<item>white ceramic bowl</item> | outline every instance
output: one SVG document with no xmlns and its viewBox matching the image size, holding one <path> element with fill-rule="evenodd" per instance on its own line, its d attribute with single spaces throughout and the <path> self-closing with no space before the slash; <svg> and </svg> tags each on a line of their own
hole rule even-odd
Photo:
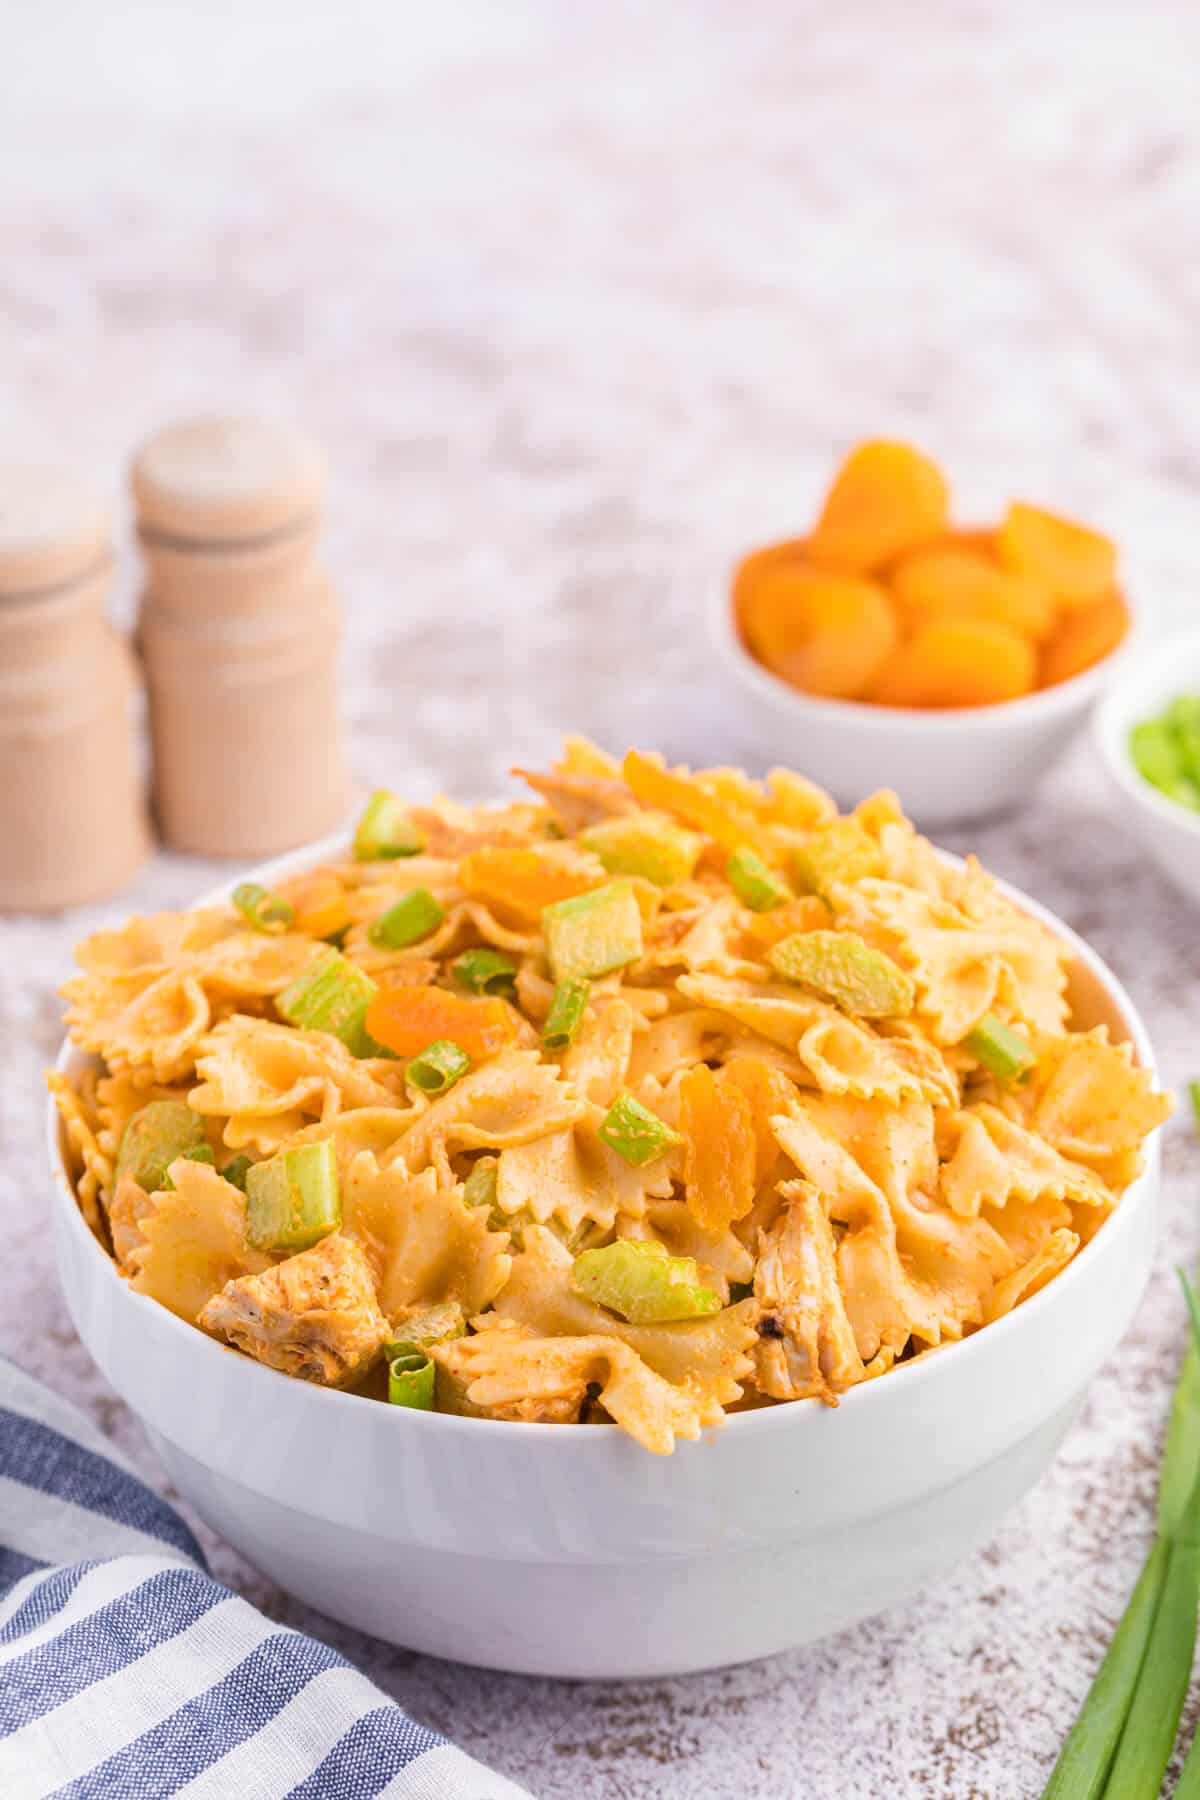
<svg viewBox="0 0 1200 1800">
<path fill-rule="evenodd" d="M 62 1285 L 74 1326 L 110 1384 L 139 1416 L 179 1491 L 212 1527 L 276 1581 L 330 1615 L 392 1642 L 472 1664 L 563 1677 L 650 1677 L 737 1663 L 820 1637 L 906 1599 L 983 1539 L 1047 1466 L 1094 1376 L 1125 1332 L 1150 1272 L 1158 1175 L 1158 1144 L 1113 1216 L 1057 1280 L 994 1326 L 847 1393 L 836 1411 L 810 1400 L 736 1415 L 665 1459 L 648 1454 L 617 1428 L 514 1424 L 403 1410 L 289 1379 L 222 1346 L 128 1287 L 84 1224 L 65 1175 L 54 1109 L 48 1123 L 55 1242 Z M 1107 1021 L 1150 1067 L 1151 1046 L 1126 994 L 1097 956 L 1042 908 L 1015 896 L 1065 940 L 1073 955 L 1072 1000 L 1082 1022 Z M 332 841 L 255 871 L 264 884 L 345 847 Z M 65 1045 L 56 1065 L 69 1073 L 83 1058 Z"/>
<path fill-rule="evenodd" d="M 1022 698 L 990 706 L 941 711 L 893 708 L 809 695 L 776 677 L 750 654 L 738 635 L 727 582 L 716 593 L 711 610 L 711 635 L 722 672 L 731 675 L 741 693 L 744 726 L 763 763 L 799 768 L 827 789 L 843 808 L 851 806 L 883 785 L 898 790 L 909 813 L 923 829 L 982 818 L 1019 805 L 1066 750 L 1093 703 L 1125 663 L 1136 634 L 1136 612 L 1126 638 L 1114 653 L 1074 678 Z"/>
<path fill-rule="evenodd" d="M 1200 693 L 1200 632 L 1169 639 L 1131 663 L 1096 712 L 1092 736 L 1128 821 L 1151 857 L 1178 889 L 1194 901 L 1200 901 L 1200 816 L 1169 800 L 1138 774 L 1129 754 L 1129 733 L 1133 726 L 1160 713 L 1179 694 Z"/>
</svg>

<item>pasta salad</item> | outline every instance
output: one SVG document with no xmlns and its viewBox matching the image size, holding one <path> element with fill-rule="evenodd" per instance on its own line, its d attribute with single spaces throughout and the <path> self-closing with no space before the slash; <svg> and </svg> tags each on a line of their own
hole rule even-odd
<svg viewBox="0 0 1200 1800">
<path fill-rule="evenodd" d="M 986 1327 L 1056 1276 L 1115 1208 L 1169 1102 L 1107 1031 L 1070 1029 L 1065 949 L 975 862 L 953 865 L 916 832 L 887 791 L 842 817 L 822 790 L 785 769 L 758 783 L 728 767 L 692 773 L 636 751 L 619 763 L 580 739 L 547 774 L 519 770 L 534 798 L 495 809 L 405 805 L 390 791 L 373 794 L 345 858 L 277 883 L 237 887 L 231 904 L 146 916 L 84 940 L 64 991 L 84 1073 L 50 1075 L 82 1214 L 132 1288 L 223 1343 L 286 1374 L 404 1406 L 525 1422 L 612 1422 L 660 1454 L 736 1409 L 838 1395 L 912 1357 Z"/>
</svg>

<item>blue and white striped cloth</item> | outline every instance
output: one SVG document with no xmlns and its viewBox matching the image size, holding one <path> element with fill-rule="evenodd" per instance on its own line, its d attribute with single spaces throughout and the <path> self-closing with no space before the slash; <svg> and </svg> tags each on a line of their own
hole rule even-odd
<svg viewBox="0 0 1200 1800">
<path fill-rule="evenodd" d="M 313 1638 L 277 1625 L 208 1575 L 199 1545 L 178 1514 L 152 1492 L 76 1408 L 0 1358 L 0 1797 L 9 1800 L 145 1800 L 286 1800 L 531 1800 L 526 1790 L 493 1773 L 408 1715 L 340 1656 Z"/>
</svg>

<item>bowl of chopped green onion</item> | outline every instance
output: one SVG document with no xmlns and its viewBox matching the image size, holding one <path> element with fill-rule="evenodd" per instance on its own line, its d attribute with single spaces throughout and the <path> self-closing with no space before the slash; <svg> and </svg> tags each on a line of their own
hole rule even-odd
<svg viewBox="0 0 1200 1800">
<path fill-rule="evenodd" d="M 1166 641 L 1137 661 L 1097 709 L 1093 739 L 1115 790 L 1127 806 L 1129 820 L 1151 858 L 1180 892 L 1200 900 L 1200 632 Z"/>
</svg>

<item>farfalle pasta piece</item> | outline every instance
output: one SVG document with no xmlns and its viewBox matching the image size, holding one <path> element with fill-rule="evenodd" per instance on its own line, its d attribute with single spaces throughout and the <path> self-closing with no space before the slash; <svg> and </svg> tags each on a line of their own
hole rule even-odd
<svg viewBox="0 0 1200 1800">
<path fill-rule="evenodd" d="M 61 1073 L 51 1070 L 47 1076 L 47 1084 L 57 1109 L 74 1166 L 74 1183 L 79 1206 L 88 1225 L 94 1234 L 101 1235 L 100 1196 L 110 1191 L 113 1183 L 113 1159 L 100 1145 L 93 1120 L 86 1111 L 80 1091 Z"/>
<path fill-rule="evenodd" d="M 1087 1205 L 1103 1205 L 1110 1196 L 1095 1171 L 1064 1158 L 1048 1143 L 988 1103 L 980 1103 L 965 1110 L 957 1119 L 958 1142 L 940 1170 L 940 1196 L 948 1207 L 962 1217 L 977 1217 L 984 1205 L 1001 1208 L 1012 1198 L 1028 1201 L 1047 1196 Z"/>
<path fill-rule="evenodd" d="M 62 992 L 70 1003 L 66 1017 L 73 1041 L 84 1049 L 103 1056 L 110 1069 L 143 1072 L 148 1080 L 169 1083 L 191 1072 L 196 1044 L 208 1028 L 213 1014 L 205 990 L 194 974 L 170 970 L 147 983 L 142 975 L 115 977 L 86 974 L 63 983 Z"/>
<path fill-rule="evenodd" d="M 619 1212 L 640 1218 L 649 1198 L 668 1197 L 672 1191 L 674 1162 L 661 1157 L 640 1167 L 625 1162 L 597 1133 L 603 1110 L 590 1105 L 575 1125 L 502 1149 L 497 1166 L 496 1205 L 510 1219 L 548 1224 L 555 1221 L 569 1241 L 574 1241 L 587 1223 L 611 1230 Z"/>
<path fill-rule="evenodd" d="M 623 816 L 640 810 L 638 803 L 613 764 L 614 773 L 608 775 L 587 771 L 560 768 L 544 774 L 521 768 L 512 770 L 546 801 L 557 824 L 567 837 L 571 837 L 606 818 Z"/>
<path fill-rule="evenodd" d="M 619 1338 L 633 1349 L 647 1365 L 676 1386 L 687 1386 L 700 1405 L 716 1410 L 736 1403 L 751 1368 L 750 1352 L 754 1346 L 753 1303 L 747 1300 L 705 1318 L 652 1326 L 633 1326 L 577 1294 L 571 1285 L 572 1256 L 551 1232 L 534 1225 L 525 1231 L 523 1252 L 514 1258 L 511 1277 L 495 1303 L 496 1312 L 544 1336 L 602 1336 Z"/>
<path fill-rule="evenodd" d="M 231 1280 L 205 1304 L 198 1321 L 205 1330 L 224 1337 L 238 1349 L 284 1374 L 330 1387 L 347 1387 L 366 1375 L 379 1358 L 391 1332 L 376 1300 L 370 1267 L 361 1245 L 335 1232 L 315 1246 L 258 1273 Z"/>
<path fill-rule="evenodd" d="M 209 1300 L 228 1282 L 263 1271 L 271 1260 L 248 1243 L 246 1232 L 246 1197 L 208 1165 L 180 1158 L 171 1167 L 172 1188 L 152 1195 L 153 1210 L 135 1219 L 143 1241 L 131 1247 L 126 1258 L 134 1290 L 159 1302 L 193 1325 Z"/>
<path fill-rule="evenodd" d="M 447 1183 L 452 1180 L 450 1157 L 455 1151 L 502 1148 L 528 1143 L 573 1123 L 584 1114 L 585 1104 L 552 1066 L 541 1062 L 536 1051 L 506 1052 L 475 1068 L 431 1104 L 398 1141 L 388 1160 L 402 1159 L 411 1174 L 433 1166 Z"/>
<path fill-rule="evenodd" d="M 332 1142 L 340 1180 L 344 1180 L 350 1165 L 359 1154 L 366 1151 L 381 1160 L 388 1157 L 409 1125 L 424 1112 L 429 1103 L 419 1094 L 410 1106 L 367 1106 L 339 1112 L 327 1120 L 308 1125 L 287 1138 L 288 1148 L 327 1139 Z"/>
<path fill-rule="evenodd" d="M 598 1404 L 644 1448 L 658 1454 L 671 1454 L 676 1438 L 697 1439 L 704 1425 L 717 1422 L 721 1413 L 684 1385 L 674 1385 L 652 1370 L 629 1345 L 611 1336 L 529 1337 L 522 1333 L 489 1330 L 433 1349 L 435 1363 L 463 1384 L 468 1402 L 492 1416 L 538 1422 L 559 1422 L 577 1419 L 590 1385 L 596 1385 Z"/>
<path fill-rule="evenodd" d="M 142 1220 L 155 1211 L 155 1201 L 130 1174 L 124 1174 L 116 1180 L 108 1208 L 108 1221 L 114 1256 L 121 1267 L 129 1271 L 131 1252 L 147 1241 L 141 1227 Z"/>
<path fill-rule="evenodd" d="M 1059 1229 L 1053 1233 L 1045 1245 L 1026 1262 L 996 1284 L 985 1308 L 985 1322 L 990 1323 L 1013 1309 L 1018 1303 L 1043 1287 L 1061 1271 L 1076 1253 L 1080 1243 L 1078 1235 L 1069 1229 Z"/>
<path fill-rule="evenodd" d="M 780 1188 L 785 1205 L 778 1219 L 760 1238 L 754 1282 L 755 1298 L 761 1311 L 755 1355 L 755 1382 L 760 1391 L 781 1400 L 817 1397 L 836 1405 L 838 1394 L 863 1379 L 867 1372 L 859 1352 L 838 1283 L 836 1238 L 815 1187 L 800 1180 Z"/>
<path fill-rule="evenodd" d="M 487 1208 L 466 1205 L 461 1184 L 442 1185 L 433 1169 L 410 1176 L 401 1164 L 382 1168 L 370 1151 L 361 1152 L 351 1161 L 342 1184 L 342 1231 L 362 1244 L 373 1273 L 380 1306 L 388 1318 L 413 1305 L 456 1300 L 468 1315 L 489 1307 L 507 1279 L 511 1267 L 508 1233 L 491 1230 Z"/>
<path fill-rule="evenodd" d="M 560 1067 L 564 1078 L 581 1098 L 607 1110 L 627 1082 L 637 1020 L 634 1009 L 619 995 L 595 993 L 586 1009 L 574 1041 L 562 1056 Z"/>
<path fill-rule="evenodd" d="M 268 1156 L 315 1119 L 326 1123 L 339 1113 L 356 1107 L 377 1108 L 404 1104 L 399 1065 L 381 1059 L 359 1060 L 336 1038 L 325 1032 L 305 1031 L 236 1014 L 218 1025 L 197 1047 L 196 1071 L 201 1080 L 188 1096 L 188 1103 L 197 1114 L 225 1117 L 224 1140 L 231 1149 L 253 1148 Z"/>
<path fill-rule="evenodd" d="M 1029 1127 L 1065 1156 L 1094 1168 L 1105 1178 L 1129 1173 L 1120 1160 L 1131 1153 L 1136 1159 L 1141 1143 L 1170 1113 L 1169 1097 L 1153 1089 L 1150 1073 L 1133 1062 L 1132 1045 L 1110 1043 L 1106 1026 L 1084 1034 L 1034 1038 L 1036 1063 L 1028 1079 L 1005 1106 L 1019 1112 Z"/>
</svg>

